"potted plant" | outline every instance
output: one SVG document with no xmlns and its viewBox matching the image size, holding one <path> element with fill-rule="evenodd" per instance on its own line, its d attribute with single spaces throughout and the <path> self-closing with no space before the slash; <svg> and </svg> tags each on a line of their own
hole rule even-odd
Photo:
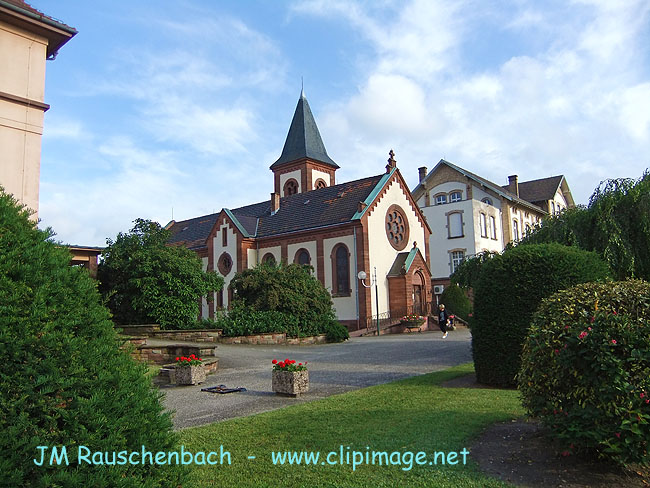
<svg viewBox="0 0 650 488">
<path fill-rule="evenodd" d="M 409 329 L 416 329 L 420 330 L 420 327 L 425 323 L 425 318 L 422 316 L 412 314 L 402 317 L 400 322 L 405 328 Z"/>
<path fill-rule="evenodd" d="M 285 359 L 284 361 L 279 361 L 275 359 L 272 362 L 273 366 L 272 375 L 272 391 L 277 394 L 286 395 L 297 397 L 301 394 L 307 392 L 309 388 L 309 376 L 306 364 L 300 363 L 296 364 L 296 360 Z"/>
<path fill-rule="evenodd" d="M 170 378 L 172 384 L 183 385 L 193 385 L 201 383 L 205 381 L 206 375 L 205 369 L 201 358 L 197 358 L 193 353 L 189 357 L 181 356 L 176 358 L 176 363 Z"/>
</svg>

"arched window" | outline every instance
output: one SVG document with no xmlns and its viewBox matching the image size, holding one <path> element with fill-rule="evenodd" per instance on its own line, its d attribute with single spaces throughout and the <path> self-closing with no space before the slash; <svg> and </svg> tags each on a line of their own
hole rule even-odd
<svg viewBox="0 0 650 488">
<path fill-rule="evenodd" d="M 272 265 L 272 266 L 276 265 L 276 260 L 273 254 L 269 252 L 264 255 L 261 262 L 265 265 Z"/>
<path fill-rule="evenodd" d="M 297 251 L 297 252 L 295 256 L 294 261 L 295 264 L 304 265 L 310 265 L 310 261 L 311 261 L 309 252 L 306 249 L 302 248 Z"/>
<path fill-rule="evenodd" d="M 340 243 L 335 246 L 332 252 L 331 258 L 332 264 L 332 274 L 333 296 L 350 296 L 351 292 L 350 285 L 350 252 L 345 244 Z"/>
<path fill-rule="evenodd" d="M 518 241 L 519 239 L 519 227 L 518 222 L 517 220 L 513 220 L 513 236 L 515 241 Z"/>
<path fill-rule="evenodd" d="M 440 194 L 435 196 L 435 203 L 436 205 L 445 204 L 447 203 L 447 195 L 445 194 Z"/>
<path fill-rule="evenodd" d="M 292 178 L 292 179 L 287 180 L 284 186 L 283 192 L 285 197 L 288 196 L 295 194 L 298 192 L 298 184 L 296 180 Z"/>
<path fill-rule="evenodd" d="M 319 189 L 327 187 L 327 183 L 321 178 L 320 178 L 316 180 L 315 185 L 315 189 Z"/>
<path fill-rule="evenodd" d="M 451 203 L 461 201 L 462 199 L 462 193 L 459 191 L 453 191 L 455 192 L 451 192 L 449 196 L 449 200 Z"/>
</svg>

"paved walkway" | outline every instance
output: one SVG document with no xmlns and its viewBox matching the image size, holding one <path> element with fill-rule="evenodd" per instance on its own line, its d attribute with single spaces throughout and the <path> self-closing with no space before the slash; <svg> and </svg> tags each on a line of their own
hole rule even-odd
<svg viewBox="0 0 650 488">
<path fill-rule="evenodd" d="M 197 386 L 164 386 L 160 389 L 165 395 L 164 403 L 167 408 L 175 411 L 174 426 L 178 429 L 254 414 L 357 389 L 443 369 L 455 365 L 471 361 L 471 341 L 468 329 L 460 328 L 443 340 L 440 332 L 429 332 L 354 338 L 343 343 L 308 346 L 286 346 L 218 345 L 219 369 L 216 373 L 208 376 L 204 384 Z M 287 358 L 308 363 L 310 375 L 310 391 L 299 399 L 276 396 L 271 390 L 271 362 L 274 358 L 279 360 Z M 245 387 L 248 391 L 228 394 L 216 394 L 200 391 L 202 387 L 224 384 L 229 387 Z"/>
</svg>

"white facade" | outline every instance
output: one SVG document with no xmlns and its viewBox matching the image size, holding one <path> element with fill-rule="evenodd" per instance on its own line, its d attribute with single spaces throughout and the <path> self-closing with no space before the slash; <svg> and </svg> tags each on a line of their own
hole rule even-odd
<svg viewBox="0 0 650 488">
<path fill-rule="evenodd" d="M 237 234 L 231 223 L 223 223 L 215 234 L 213 241 L 213 260 L 216 269 L 218 269 L 219 261 L 225 252 L 231 258 L 231 269 L 227 274 L 219 273 L 223 276 L 224 282 L 224 286 L 221 292 L 223 299 L 223 308 L 229 307 L 229 297 L 227 291 L 230 283 L 237 271 Z M 215 292 L 215 304 L 219 303 Z M 224 247 L 224 233 L 226 237 Z"/>
<path fill-rule="evenodd" d="M 365 271 L 370 278 L 376 267 L 377 276 L 379 281 L 379 310 L 377 312 L 374 286 L 370 289 L 373 315 L 384 313 L 390 310 L 387 275 L 396 259 L 396 250 L 390 243 L 386 236 L 385 221 L 389 208 L 393 205 L 399 206 L 408 222 L 409 228 L 409 236 L 405 246 L 400 252 L 409 252 L 413 246 L 413 242 L 417 242 L 419 248 L 424 250 L 426 244 L 424 228 L 418 220 L 416 212 L 412 208 L 399 183 L 394 180 L 390 185 L 387 191 L 380 200 L 368 218 L 368 234 L 374 237 L 370 249 L 369 257 L 370 269 Z"/>
</svg>

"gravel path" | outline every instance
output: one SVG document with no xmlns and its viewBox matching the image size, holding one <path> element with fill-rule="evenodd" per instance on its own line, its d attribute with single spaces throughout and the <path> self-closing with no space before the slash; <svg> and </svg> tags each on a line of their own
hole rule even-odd
<svg viewBox="0 0 650 488">
<path fill-rule="evenodd" d="M 208 376 L 206 382 L 199 386 L 162 386 L 161 391 L 165 394 L 164 403 L 167 408 L 175 411 L 174 426 L 178 429 L 254 414 L 357 389 L 443 369 L 452 366 L 471 361 L 471 341 L 468 329 L 459 328 L 443 340 L 439 332 L 429 332 L 354 338 L 343 343 L 308 346 L 282 346 L 218 345 L 219 369 L 216 373 Z M 271 392 L 271 362 L 273 358 L 280 359 L 289 358 L 308 363 L 310 374 L 310 391 L 298 399 L 277 396 Z M 231 387 L 245 387 L 248 391 L 228 394 L 217 394 L 202 392 L 200 388 L 222 384 Z"/>
</svg>

